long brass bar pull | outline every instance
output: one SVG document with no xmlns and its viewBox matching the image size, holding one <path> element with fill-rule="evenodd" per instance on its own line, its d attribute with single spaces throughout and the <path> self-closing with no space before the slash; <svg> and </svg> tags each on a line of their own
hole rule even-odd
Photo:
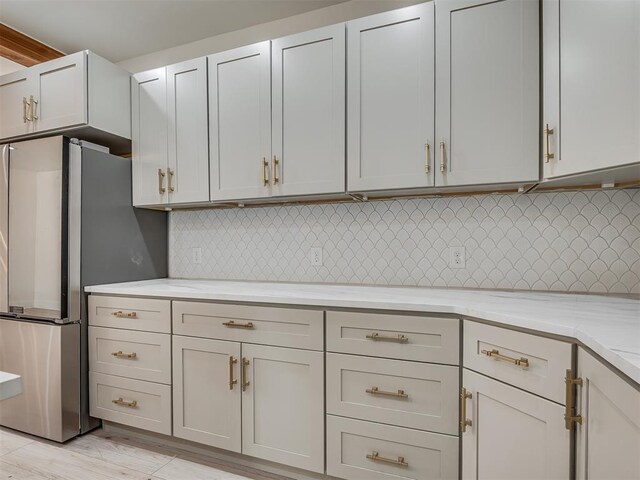
<svg viewBox="0 0 640 480">
<path fill-rule="evenodd" d="M 366 454 L 366 458 L 373 461 L 378 462 L 390 464 L 402 467 L 408 467 L 409 465 L 402 456 L 397 456 L 397 460 L 381 457 L 377 451 L 374 451 L 370 454 Z"/>
<path fill-rule="evenodd" d="M 222 323 L 222 325 L 230 328 L 236 328 L 253 329 L 255 325 L 251 322 L 243 323 L 236 323 L 233 321 L 228 321 L 230 322 L 226 322 Z"/>
<path fill-rule="evenodd" d="M 426 142 L 425 147 L 425 174 L 429 174 L 430 172 L 430 144 Z"/>
<path fill-rule="evenodd" d="M 550 160 L 554 158 L 554 154 L 550 152 L 550 138 L 549 140 L 550 135 L 554 134 L 554 129 L 549 128 L 549 124 L 545 124 L 544 130 L 543 131 L 545 139 L 544 140 L 545 148 L 543 157 L 545 163 L 549 163 Z"/>
<path fill-rule="evenodd" d="M 234 379 L 234 366 L 239 361 L 232 356 L 230 356 L 229 359 L 229 390 L 233 390 L 234 385 L 238 383 L 237 379 Z"/>
<path fill-rule="evenodd" d="M 26 97 L 23 97 L 23 123 L 26 123 L 31 120 L 27 114 L 29 103 Z"/>
<path fill-rule="evenodd" d="M 166 190 L 163 185 L 164 181 L 165 174 L 162 169 L 158 169 L 158 178 L 159 186 L 158 184 L 159 192 L 162 196 L 166 191 Z"/>
<path fill-rule="evenodd" d="M 395 392 L 380 390 L 378 386 L 373 386 L 370 388 L 365 390 L 365 392 L 373 395 L 377 395 L 393 397 L 406 399 L 410 396 L 404 392 L 406 391 L 400 389 Z"/>
<path fill-rule="evenodd" d="M 121 311 L 116 311 L 118 312 L 113 312 L 112 315 L 118 318 L 137 318 L 137 314 L 138 313 L 134 312 L 125 313 Z"/>
<path fill-rule="evenodd" d="M 175 172 L 169 168 L 167 168 L 168 182 L 168 189 L 169 193 L 174 193 L 175 190 L 172 184 L 173 184 L 173 178 L 175 174 Z"/>
<path fill-rule="evenodd" d="M 525 368 L 529 368 L 529 360 L 524 357 L 519 358 L 515 358 L 500 354 L 498 349 L 493 349 L 491 350 L 481 350 L 481 353 L 489 357 L 495 358 L 495 359 L 509 363 Z"/>
<path fill-rule="evenodd" d="M 137 406 L 137 401 L 135 400 L 129 402 L 125 401 L 124 401 L 122 397 L 117 398 L 119 399 L 112 400 L 112 403 L 117 405 L 126 407 L 131 408 L 136 408 Z"/>
<path fill-rule="evenodd" d="M 573 422 L 580 424 L 582 424 L 582 415 L 576 415 L 574 406 L 575 400 L 575 391 L 577 386 L 583 387 L 583 382 L 582 378 L 574 378 L 573 373 L 571 369 L 567 369 L 565 379 L 566 394 L 565 397 L 565 412 L 564 416 L 566 429 L 571 431 Z"/>
<path fill-rule="evenodd" d="M 125 353 L 121 351 L 116 351 L 118 352 L 112 352 L 111 355 L 117 358 L 132 359 L 138 358 L 136 352 L 126 353 Z"/>
<path fill-rule="evenodd" d="M 251 384 L 249 380 L 247 380 L 247 376 L 246 367 L 249 366 L 250 362 L 249 360 L 243 357 L 242 362 L 242 391 L 246 391 L 247 387 Z"/>
<path fill-rule="evenodd" d="M 33 98 L 33 96 L 30 96 L 30 102 L 29 100 L 30 108 L 30 118 L 33 122 L 33 120 L 38 120 L 39 116 L 38 118 L 37 111 L 38 101 Z"/>
<path fill-rule="evenodd" d="M 446 168 L 445 147 L 445 142 L 441 140 L 440 145 L 440 172 L 444 174 L 445 172 L 446 174 Z"/>
<path fill-rule="evenodd" d="M 466 418 L 466 403 L 467 399 L 472 399 L 472 393 L 467 391 L 463 386 L 460 393 L 460 429 L 461 433 L 466 432 L 466 426 L 472 426 L 472 421 Z"/>
<path fill-rule="evenodd" d="M 374 341 L 383 341 L 401 343 L 408 343 L 409 339 L 405 335 L 399 334 L 395 336 L 387 336 L 381 335 L 377 332 L 373 332 L 365 336 L 366 338 Z"/>
<path fill-rule="evenodd" d="M 268 175 L 268 162 L 264 156 L 262 159 L 262 170 L 263 182 L 263 186 L 268 186 L 269 182 Z"/>
<path fill-rule="evenodd" d="M 277 168 L 279 164 L 279 160 L 278 160 L 276 155 L 273 156 L 272 167 L 272 173 L 273 185 L 277 185 L 279 182 L 279 178 L 277 175 Z"/>
</svg>

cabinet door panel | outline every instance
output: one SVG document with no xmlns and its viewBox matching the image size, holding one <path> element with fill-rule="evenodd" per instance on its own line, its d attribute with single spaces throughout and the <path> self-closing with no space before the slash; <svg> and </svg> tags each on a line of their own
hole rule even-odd
<svg viewBox="0 0 640 480">
<path fill-rule="evenodd" d="M 475 0 L 454 0 L 437 2 L 436 40 L 437 50 L 436 111 L 436 140 L 444 143 L 444 153 L 438 152 L 436 185 L 443 186 L 529 182 L 539 180 L 539 4 L 534 1 L 508 0 L 497 2 L 487 2 Z M 444 159 L 444 172 L 440 169 Z"/>
<path fill-rule="evenodd" d="M 269 165 L 263 166 L 263 162 L 270 162 L 271 148 L 271 117 L 270 42 L 266 41 L 253 45 L 209 56 L 209 114 L 210 118 L 209 135 L 211 148 L 210 152 L 211 200 L 225 200 L 268 197 L 270 192 L 268 184 L 269 176 Z"/>
<path fill-rule="evenodd" d="M 24 102 L 29 100 L 29 96 L 34 94 L 33 84 L 28 71 L 19 71 L 3 76 L 0 80 L 0 116 L 0 139 L 8 138 L 29 133 L 32 128 L 32 122 L 28 120 L 28 107 Z"/>
<path fill-rule="evenodd" d="M 207 108 L 207 60 L 203 57 L 167 67 L 168 117 L 168 160 L 167 187 L 169 195 L 169 203 L 182 203 L 209 201 L 209 178 Z"/>
<path fill-rule="evenodd" d="M 323 353 L 303 350 L 242 344 L 242 357 L 250 363 L 244 368 L 248 375 L 243 380 L 249 382 L 243 394 L 242 408 L 243 428 L 242 441 L 245 454 L 321 473 L 324 471 L 324 376 Z"/>
<path fill-rule="evenodd" d="M 432 153 L 434 130 L 434 10 L 433 2 L 355 20 L 347 23 L 348 41 L 348 184 L 350 191 L 433 186 L 433 164 Z"/>
<path fill-rule="evenodd" d="M 274 195 L 281 196 L 345 192 L 345 28 L 344 23 L 279 39 L 272 42 L 273 67 L 272 140 L 273 154 L 279 163 L 271 168 L 278 178 L 271 177 Z"/>
<path fill-rule="evenodd" d="M 570 473 L 570 435 L 564 424 L 564 407 L 490 378 L 465 369 L 463 375 L 463 385 L 473 397 L 466 400 L 467 418 L 473 422 L 462 435 L 462 458 L 463 478 L 468 479 L 504 480 L 567 479 Z"/>
<path fill-rule="evenodd" d="M 166 177 L 160 177 L 159 172 L 166 174 L 168 153 L 167 148 L 168 136 L 167 125 L 166 68 L 160 68 L 134 75 L 131 80 L 132 98 L 132 166 L 133 200 L 134 206 L 155 205 L 166 203 L 168 195 L 161 191 L 160 180 L 162 183 L 162 188 L 166 188 Z"/>
<path fill-rule="evenodd" d="M 239 372 L 240 372 L 240 343 L 178 336 L 173 335 L 173 362 L 174 436 L 204 444 L 237 452 L 241 452 L 241 421 Z M 229 383 L 236 379 L 235 385 Z"/>
</svg>

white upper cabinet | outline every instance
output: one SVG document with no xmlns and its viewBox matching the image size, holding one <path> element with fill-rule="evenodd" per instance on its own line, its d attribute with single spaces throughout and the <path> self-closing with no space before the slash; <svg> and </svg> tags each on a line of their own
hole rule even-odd
<svg viewBox="0 0 640 480">
<path fill-rule="evenodd" d="M 32 131 L 32 124 L 29 111 L 30 105 L 30 95 L 33 95 L 32 78 L 28 70 L 23 69 L 13 73 L 0 77 L 0 123 L 0 137 L 1 139 L 24 135 Z"/>
<path fill-rule="evenodd" d="M 209 121 L 211 201 L 267 197 L 270 196 L 271 129 L 271 80 L 270 41 L 260 43 L 209 56 Z"/>
<path fill-rule="evenodd" d="M 484 0 L 449 0 L 436 2 L 436 138 L 437 144 L 436 186 L 447 186 L 536 182 L 539 178 L 539 9 L 537 1 L 507 0 L 492 3 Z"/>
<path fill-rule="evenodd" d="M 274 196 L 340 193 L 345 191 L 345 24 L 340 24 L 281 38 L 272 42 L 272 144 L 271 184 Z"/>
<path fill-rule="evenodd" d="M 544 103 L 543 126 L 549 125 L 543 132 L 543 152 L 544 178 L 550 178 L 632 164 L 640 162 L 640 3 L 636 0 L 543 0 L 544 87 Z M 640 168 L 634 177 L 640 177 Z"/>
<path fill-rule="evenodd" d="M 347 23 L 348 66 L 348 126 L 347 131 L 348 191 L 358 191 L 424 187 L 433 186 L 434 104 L 434 4 L 427 3 L 354 20 Z"/>
<path fill-rule="evenodd" d="M 203 57 L 167 67 L 168 148 L 167 188 L 170 203 L 182 203 L 203 202 L 209 200 L 209 175 L 207 93 L 207 59 Z"/>
</svg>

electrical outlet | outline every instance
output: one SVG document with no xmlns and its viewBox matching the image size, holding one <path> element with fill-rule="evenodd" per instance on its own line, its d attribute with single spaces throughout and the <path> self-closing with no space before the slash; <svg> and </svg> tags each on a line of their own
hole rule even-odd
<svg viewBox="0 0 640 480">
<path fill-rule="evenodd" d="M 466 263 L 465 256 L 465 248 L 460 246 L 456 247 L 449 247 L 449 264 L 450 268 L 455 269 L 461 269 L 465 268 Z"/>
<path fill-rule="evenodd" d="M 198 265 L 202 263 L 202 251 L 200 247 L 196 247 L 192 249 L 192 263 Z"/>
<path fill-rule="evenodd" d="M 323 262 L 323 251 L 321 247 L 312 247 L 310 251 L 310 259 L 311 265 L 316 266 L 322 266 Z"/>
</svg>

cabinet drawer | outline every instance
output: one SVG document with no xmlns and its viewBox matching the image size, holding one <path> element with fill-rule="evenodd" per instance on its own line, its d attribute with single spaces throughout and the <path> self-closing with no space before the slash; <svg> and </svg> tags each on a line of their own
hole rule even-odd
<svg viewBox="0 0 640 480">
<path fill-rule="evenodd" d="M 458 407 L 459 367 L 416 363 L 403 361 L 334 354 L 327 354 L 327 412 L 332 414 L 395 425 L 456 435 L 458 431 Z"/>
<path fill-rule="evenodd" d="M 202 337 L 278 346 L 284 346 L 304 349 L 323 350 L 323 311 L 318 311 L 288 308 L 260 307 L 255 306 L 175 301 L 173 305 L 173 334 Z"/>
<path fill-rule="evenodd" d="M 327 314 L 327 351 L 437 363 L 459 365 L 459 320 L 433 317 L 380 314 L 353 312 L 329 312 Z"/>
<path fill-rule="evenodd" d="M 94 372 L 90 372 L 89 376 L 90 384 L 90 414 L 94 417 L 167 435 L 171 435 L 171 386 L 130 379 Z"/>
<path fill-rule="evenodd" d="M 327 420 L 327 474 L 352 480 L 404 479 L 427 480 L 458 478 L 458 437 L 450 436 L 338 417 L 328 415 Z"/>
<path fill-rule="evenodd" d="M 571 344 L 555 340 L 470 321 L 464 321 L 464 340 L 463 344 L 464 356 L 463 363 L 465 367 L 562 404 L 565 404 L 565 370 L 571 368 Z"/>
<path fill-rule="evenodd" d="M 168 384 L 171 384 L 171 336 L 167 334 L 140 332 L 89 326 L 89 367 L 91 371 L 136 379 Z"/>
<path fill-rule="evenodd" d="M 89 295 L 89 325 L 96 326 L 164 333 L 171 333 L 171 302 L 167 300 Z"/>
</svg>

